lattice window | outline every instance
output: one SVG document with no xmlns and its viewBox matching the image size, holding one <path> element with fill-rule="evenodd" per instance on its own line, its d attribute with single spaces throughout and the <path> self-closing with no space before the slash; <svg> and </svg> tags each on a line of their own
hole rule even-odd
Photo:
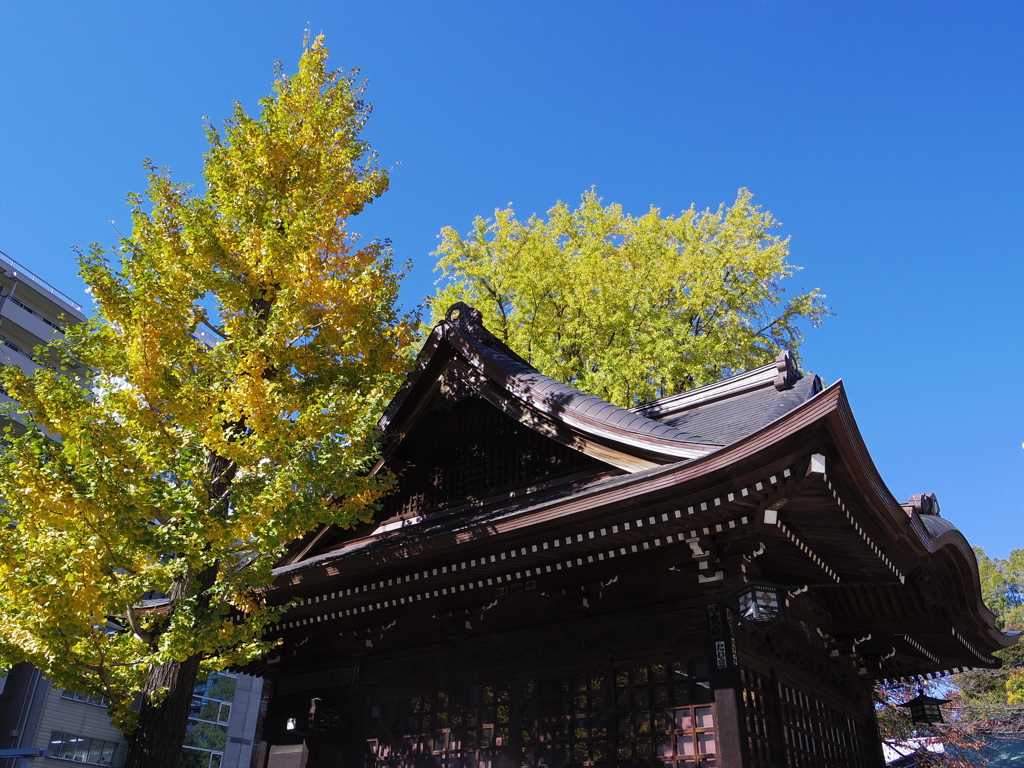
<svg viewBox="0 0 1024 768">
<path fill-rule="evenodd" d="M 574 472 L 587 467 L 598 469 L 603 465 L 519 423 L 482 400 L 470 398 L 453 407 L 451 411 L 436 411 L 424 416 L 413 432 L 405 438 L 394 460 L 399 476 L 399 488 L 383 502 L 384 517 L 402 514 L 415 514 L 489 496 L 503 490 Z"/>
<path fill-rule="evenodd" d="M 606 684 L 606 673 L 602 670 L 595 670 L 588 673 L 527 680 L 522 687 L 522 766 L 604 766 L 609 764 L 610 754 Z"/>
<path fill-rule="evenodd" d="M 741 668 L 748 751 L 751 768 L 864 768 L 875 764 L 873 740 L 868 725 L 806 693 L 748 668 Z"/>
<path fill-rule="evenodd" d="M 667 728 L 660 734 L 659 756 L 667 765 L 670 761 L 675 765 L 687 768 L 698 765 L 702 768 L 715 768 L 717 764 L 717 748 L 712 705 L 676 708 L 672 712 L 672 719 L 666 723 Z"/>
<path fill-rule="evenodd" d="M 774 768 L 781 764 L 780 749 L 776 735 L 778 726 L 775 699 L 775 691 L 770 678 L 747 668 L 740 668 L 743 691 L 744 710 L 748 749 L 751 768 Z"/>
<path fill-rule="evenodd" d="M 717 748 L 714 726 L 713 693 L 711 689 L 706 660 L 701 658 L 636 666 L 616 671 L 615 703 L 616 707 L 616 758 L 619 768 L 653 765 L 673 766 L 679 768 L 715 768 Z"/>
<path fill-rule="evenodd" d="M 859 768 L 873 764 L 868 729 L 865 725 L 812 697 L 779 682 L 778 690 L 783 726 L 787 768 L 847 768 Z"/>
<path fill-rule="evenodd" d="M 400 699 L 377 700 L 370 703 L 365 768 L 490 768 L 517 764 L 525 768 L 717 768 L 717 743 L 713 697 L 706 658 L 698 658 L 637 665 L 617 669 L 611 664 L 583 672 L 523 679 L 513 686 L 475 688 Z M 511 721 L 511 710 L 517 711 L 517 720 Z"/>
<path fill-rule="evenodd" d="M 771 687 L 767 677 L 745 668 L 743 675 L 748 743 L 753 768 L 782 765 L 786 768 L 866 768 L 874 764 L 870 729 L 866 724 L 828 705 L 807 693 L 780 682 Z M 778 760 L 779 745 L 783 753 L 783 761 Z"/>
<path fill-rule="evenodd" d="M 366 768 L 491 768 L 497 754 L 508 751 L 510 714 L 508 688 L 485 686 L 414 697 L 373 702 L 370 706 L 367 745 Z"/>
</svg>

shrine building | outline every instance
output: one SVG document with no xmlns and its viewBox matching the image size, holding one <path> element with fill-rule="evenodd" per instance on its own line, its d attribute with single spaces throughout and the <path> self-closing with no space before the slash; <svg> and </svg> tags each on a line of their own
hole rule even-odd
<svg viewBox="0 0 1024 768">
<path fill-rule="evenodd" d="M 775 363 L 627 411 L 543 375 L 486 330 L 477 311 L 458 303 L 433 330 L 404 388 L 379 422 L 389 440 L 379 465 L 399 477 L 376 522 L 347 531 L 327 525 L 292 544 L 266 597 L 273 605 L 297 601 L 268 633 L 283 643 L 251 670 L 268 678 L 273 691 L 264 722 L 265 768 L 874 768 L 884 765 L 871 690 L 876 681 L 941 675 L 960 668 L 999 666 L 993 652 L 1014 643 L 982 603 L 975 556 L 962 534 L 940 515 L 935 496 L 923 493 L 901 503 L 888 492 L 862 440 L 841 381 L 826 387 L 783 353 Z"/>
</svg>

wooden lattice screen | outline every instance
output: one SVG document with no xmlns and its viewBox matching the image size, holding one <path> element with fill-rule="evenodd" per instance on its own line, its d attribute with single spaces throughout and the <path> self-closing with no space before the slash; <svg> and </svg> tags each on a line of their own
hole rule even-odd
<svg viewBox="0 0 1024 768">
<path fill-rule="evenodd" d="M 713 698 L 705 659 L 697 658 L 619 667 L 611 664 L 581 672 L 520 678 L 505 686 L 488 686 L 395 699 L 370 701 L 365 768 L 499 768 L 513 764 L 529 768 L 717 768 L 717 747 Z"/>
<path fill-rule="evenodd" d="M 807 693 L 748 668 L 741 670 L 748 747 L 751 768 L 866 768 L 876 765 L 870 726 L 834 708 Z"/>
<path fill-rule="evenodd" d="M 491 768 L 496 756 L 508 750 L 510 719 L 509 692 L 507 688 L 483 686 L 475 688 L 451 691 L 441 691 L 421 696 L 380 701 L 370 704 L 365 768 Z"/>
<path fill-rule="evenodd" d="M 619 768 L 655 765 L 683 768 L 715 768 L 717 749 L 714 730 L 713 694 L 704 657 L 616 669 L 617 761 Z"/>
<path fill-rule="evenodd" d="M 492 496 L 505 490 L 590 468 L 601 469 L 599 463 L 519 423 L 479 398 L 471 397 L 455 405 L 449 410 L 440 407 L 422 417 L 414 431 L 405 437 L 391 465 L 399 475 L 399 486 L 383 504 L 384 517 L 418 514 Z"/>
</svg>

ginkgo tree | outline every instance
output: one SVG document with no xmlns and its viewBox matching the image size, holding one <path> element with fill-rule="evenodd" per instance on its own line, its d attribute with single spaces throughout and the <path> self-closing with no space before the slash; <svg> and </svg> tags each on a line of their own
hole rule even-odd
<svg viewBox="0 0 1024 768">
<path fill-rule="evenodd" d="M 111 251 L 94 245 L 79 260 L 97 306 L 94 320 L 73 329 L 50 351 L 88 367 L 88 382 L 43 366 L 31 377 L 8 367 L 1 378 L 30 427 L 21 435 L 10 434 L 0 458 L 0 498 L 7 523 L 0 530 L 0 666 L 28 660 L 60 685 L 107 697 L 114 722 L 129 736 L 128 768 L 176 767 L 196 674 L 249 660 L 264 650 L 260 632 L 274 616 L 256 597 L 282 547 L 321 521 L 345 524 L 368 517 L 387 480 L 366 474 L 375 453 L 374 423 L 403 369 L 414 320 L 395 309 L 400 273 L 386 243 L 360 241 L 348 221 L 388 188 L 388 177 L 361 133 L 370 111 L 357 75 L 328 69 L 328 51 L 319 38 L 307 41 L 296 73 L 287 76 L 278 64 L 273 91 L 253 117 L 238 106 L 222 130 L 208 124 L 203 191 L 174 182 L 168 172 L 149 163 L 147 193 L 130 197 L 132 231 Z M 131 708 L 141 691 L 141 709 Z"/>
<path fill-rule="evenodd" d="M 751 194 L 743 188 L 732 205 L 699 212 L 694 206 L 672 217 L 653 207 L 641 217 L 625 214 L 619 204 L 604 205 L 593 189 L 585 193 L 576 210 L 560 201 L 542 217 L 520 221 L 511 207 L 495 211 L 493 219 L 477 218 L 465 237 L 450 227 L 441 230 L 438 267 L 445 283 L 430 305 L 437 320 L 454 301 L 463 301 L 482 310 L 489 329 L 544 373 L 624 407 L 682 391 L 768 362 L 782 349 L 796 350 L 802 339 L 802 325 L 816 325 L 829 313 L 817 288 L 787 295 L 783 283 L 798 268 L 789 263 L 789 241 L 771 232 L 778 224 L 772 214 L 753 204 Z"/>
</svg>

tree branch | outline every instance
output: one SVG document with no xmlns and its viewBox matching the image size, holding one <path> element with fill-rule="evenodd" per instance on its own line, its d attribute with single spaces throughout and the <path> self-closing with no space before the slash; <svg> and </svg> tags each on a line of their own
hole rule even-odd
<svg viewBox="0 0 1024 768">
<path fill-rule="evenodd" d="M 133 633 L 135 637 L 146 644 L 153 650 L 157 650 L 153 634 L 144 629 L 139 623 L 133 607 L 130 603 L 126 609 L 126 616 Z"/>
</svg>

